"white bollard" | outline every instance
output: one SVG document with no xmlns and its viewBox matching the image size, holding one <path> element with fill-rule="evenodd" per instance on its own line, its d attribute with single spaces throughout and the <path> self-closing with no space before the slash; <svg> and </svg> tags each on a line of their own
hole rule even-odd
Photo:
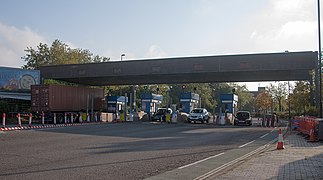
<svg viewBox="0 0 323 180">
<path fill-rule="evenodd" d="M 54 113 L 54 118 L 53 116 L 54 124 L 55 126 L 56 124 L 56 113 Z"/>
<path fill-rule="evenodd" d="M 96 123 L 98 121 L 98 117 L 97 119 L 98 115 L 96 111 L 94 119 Z"/>
<path fill-rule="evenodd" d="M 18 124 L 20 128 L 21 126 L 21 117 L 19 112 L 17 116 L 18 120 Z"/>
<path fill-rule="evenodd" d="M 32 113 L 30 113 L 29 116 L 29 126 L 31 126 L 32 120 Z"/>
<path fill-rule="evenodd" d="M 67 124 L 67 115 L 68 114 L 64 113 L 64 123 Z"/>
<path fill-rule="evenodd" d="M 71 113 L 71 123 L 73 123 L 73 113 Z"/>
<path fill-rule="evenodd" d="M 5 128 L 5 124 L 7 124 L 5 122 L 6 118 L 6 114 L 4 112 L 3 114 L 2 123 L 2 127 Z"/>
<path fill-rule="evenodd" d="M 79 117 L 79 123 L 82 123 L 82 114 L 80 112 Z"/>
<path fill-rule="evenodd" d="M 90 120 L 90 116 L 88 112 L 87 114 L 87 121 L 89 124 Z"/>
<path fill-rule="evenodd" d="M 44 121 L 45 117 L 44 116 L 44 112 L 42 112 L 42 126 L 44 126 Z"/>
</svg>

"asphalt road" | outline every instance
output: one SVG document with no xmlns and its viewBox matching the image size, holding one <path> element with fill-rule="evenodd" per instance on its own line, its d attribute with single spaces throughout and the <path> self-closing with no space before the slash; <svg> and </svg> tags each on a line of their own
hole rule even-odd
<svg viewBox="0 0 323 180">
<path fill-rule="evenodd" d="M 141 123 L 124 123 L 120 124 L 107 124 L 76 126 L 33 130 L 10 131 L 0 132 L 0 179 L 125 179 L 129 180 L 151 178 L 172 177 L 172 172 L 183 178 L 191 179 L 243 155 L 277 138 L 277 129 L 256 127 L 257 126 L 247 127 L 217 126 L 206 124 L 163 124 Z M 196 168 L 200 161 L 206 159 L 211 159 L 216 163 L 200 170 Z M 197 172 L 192 171 L 188 168 L 194 168 Z M 183 170 L 178 175 L 178 169 Z"/>
</svg>

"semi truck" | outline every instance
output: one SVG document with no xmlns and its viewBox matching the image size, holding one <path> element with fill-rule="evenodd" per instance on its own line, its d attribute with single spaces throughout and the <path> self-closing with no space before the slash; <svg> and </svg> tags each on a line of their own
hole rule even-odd
<svg viewBox="0 0 323 180">
<path fill-rule="evenodd" d="M 56 85 L 53 84 L 49 85 L 35 85 L 31 86 L 31 111 L 36 115 L 40 116 L 44 114 L 45 118 L 45 121 L 54 121 L 54 116 L 57 123 L 64 123 L 67 117 L 69 121 L 78 122 L 80 115 L 86 113 L 90 113 L 92 118 L 94 116 L 94 112 L 97 112 L 101 110 L 104 99 L 104 90 L 100 88 L 95 88 L 80 86 L 76 86 Z"/>
</svg>

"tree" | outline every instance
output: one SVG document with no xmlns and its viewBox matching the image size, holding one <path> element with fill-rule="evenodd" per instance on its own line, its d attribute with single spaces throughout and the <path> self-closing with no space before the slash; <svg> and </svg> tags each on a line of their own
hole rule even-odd
<svg viewBox="0 0 323 180">
<path fill-rule="evenodd" d="M 267 90 L 272 97 L 275 102 L 278 102 L 278 110 L 281 111 L 282 111 L 282 103 L 283 99 L 288 95 L 287 85 L 289 85 L 285 82 L 286 83 L 278 83 L 278 84 L 276 87 L 274 84 L 270 84 L 267 88 Z"/>
<path fill-rule="evenodd" d="M 302 81 L 298 81 L 297 83 L 296 81 L 295 87 L 291 96 L 290 97 L 292 109 L 298 114 L 306 114 L 310 111 L 314 111 L 314 112 L 310 112 L 312 114 L 316 111 L 315 110 L 312 106 L 311 108 L 310 97 L 310 86 L 309 82 Z"/>
<path fill-rule="evenodd" d="M 265 91 L 261 93 L 256 97 L 256 103 L 257 107 L 261 108 L 261 109 L 265 111 L 263 112 L 267 112 L 271 105 L 272 101 L 272 99 L 270 95 L 267 91 Z"/>
<path fill-rule="evenodd" d="M 24 59 L 26 63 L 23 67 L 23 68 L 28 69 L 37 69 L 42 65 L 48 64 L 52 64 L 50 56 L 50 50 L 47 44 L 44 44 L 40 43 L 37 47 L 38 51 L 33 49 L 32 47 L 26 47 L 28 48 L 24 51 L 27 52 L 26 56 L 22 57 L 22 59 Z"/>
<path fill-rule="evenodd" d="M 252 97 L 253 97 L 251 93 L 248 90 L 246 86 L 247 85 L 242 85 L 242 86 L 237 84 L 233 84 L 231 85 L 235 90 L 235 94 L 239 95 L 238 96 L 238 108 L 241 110 L 247 110 L 251 111 L 252 110 L 248 109 L 248 103 L 249 105 L 251 101 L 252 103 Z"/>
<path fill-rule="evenodd" d="M 46 44 L 41 43 L 38 45 L 36 50 L 31 47 L 27 47 L 26 51 L 26 55 L 21 58 L 27 63 L 22 68 L 29 69 L 39 69 L 40 66 L 45 65 L 49 65 L 72 64 L 78 64 L 91 63 L 106 62 L 111 59 L 106 57 L 101 57 L 98 55 L 93 55 L 89 50 L 77 49 L 71 49 L 68 45 L 64 43 L 59 40 L 55 40 L 50 47 Z"/>
</svg>

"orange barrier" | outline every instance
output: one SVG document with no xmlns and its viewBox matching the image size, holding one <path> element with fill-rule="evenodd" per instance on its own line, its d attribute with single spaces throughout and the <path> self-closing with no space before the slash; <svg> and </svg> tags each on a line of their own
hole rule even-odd
<svg viewBox="0 0 323 180">
<path fill-rule="evenodd" d="M 294 121 L 294 124 L 299 126 L 298 131 L 299 131 L 304 134 L 310 136 L 311 141 L 315 141 L 313 140 L 316 139 L 315 135 L 316 133 L 314 132 L 318 132 L 318 127 L 319 123 L 318 118 L 314 117 L 300 116 L 295 117 L 295 119 L 299 122 L 295 123 Z"/>
</svg>

